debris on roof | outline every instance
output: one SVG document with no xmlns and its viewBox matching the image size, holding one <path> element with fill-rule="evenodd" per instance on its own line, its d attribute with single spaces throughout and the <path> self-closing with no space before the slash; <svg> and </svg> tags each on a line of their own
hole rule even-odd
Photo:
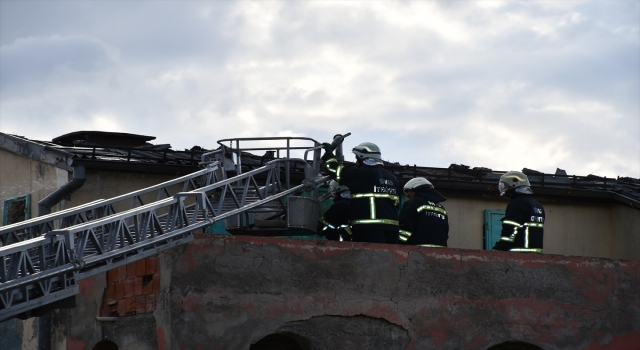
<svg viewBox="0 0 640 350">
<path fill-rule="evenodd" d="M 18 139 L 29 143 L 30 148 L 34 145 L 72 156 L 73 163 L 95 168 L 130 171 L 184 174 L 198 170 L 202 155 L 211 151 L 196 145 L 189 150 L 179 151 L 172 150 L 170 144 L 153 145 L 146 142 L 156 137 L 121 133 L 95 132 L 82 131 L 71 133 L 55 138 L 51 141 L 34 141 L 20 136 L 0 134 L 10 139 L 14 144 Z M 557 168 L 554 174 L 548 174 L 532 169 L 525 168 L 521 171 L 528 175 L 535 194 L 559 198 L 588 198 L 620 202 L 640 210 L 640 180 L 629 177 L 607 178 L 591 174 L 586 176 L 567 175 L 565 170 Z M 384 161 L 385 167 L 397 177 L 402 185 L 412 178 L 419 176 L 429 179 L 437 188 L 442 189 L 482 192 L 483 196 L 499 196 L 496 189 L 500 176 L 506 171 L 498 171 L 483 167 L 472 167 L 462 164 L 452 164 L 447 168 L 440 168 L 404 165 Z M 241 155 L 242 173 L 253 170 L 276 158 L 275 151 L 267 151 L 262 156 L 242 151 Z M 293 181 L 301 181 L 304 177 L 304 169 L 294 163 L 292 171 Z M 345 161 L 346 166 L 354 163 Z M 8 143 L 0 143 L 0 147 Z"/>
</svg>

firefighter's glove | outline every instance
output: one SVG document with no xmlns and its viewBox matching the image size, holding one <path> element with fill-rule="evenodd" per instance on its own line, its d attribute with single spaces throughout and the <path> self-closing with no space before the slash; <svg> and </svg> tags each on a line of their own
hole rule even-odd
<svg viewBox="0 0 640 350">
<path fill-rule="evenodd" d="M 331 144 L 329 143 L 322 143 L 322 146 L 325 151 L 325 152 L 329 153 L 333 151 Z"/>
<path fill-rule="evenodd" d="M 334 154 L 330 151 L 326 151 L 322 157 L 321 158 L 322 161 L 325 162 L 330 159 L 335 158 Z"/>
</svg>

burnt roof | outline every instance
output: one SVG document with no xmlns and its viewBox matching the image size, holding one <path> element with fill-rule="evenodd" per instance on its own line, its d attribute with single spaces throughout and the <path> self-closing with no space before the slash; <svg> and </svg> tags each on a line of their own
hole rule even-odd
<svg viewBox="0 0 640 350">
<path fill-rule="evenodd" d="M 119 133 L 93 132 L 75 132 L 58 137 L 50 141 L 34 141 L 20 136 L 1 134 L 15 142 L 21 140 L 32 145 L 67 155 L 72 159 L 74 165 L 84 165 L 88 168 L 121 171 L 161 173 L 181 175 L 196 171 L 201 168 L 199 164 L 202 154 L 211 151 L 198 146 L 182 151 L 172 150 L 169 144 L 152 145 L 146 142 L 156 137 Z M 600 202 L 616 202 L 640 209 L 640 180 L 628 177 L 607 178 L 594 175 L 581 176 L 567 175 L 565 170 L 559 169 L 553 174 L 548 174 L 524 167 L 523 172 L 528 175 L 532 188 L 537 196 L 545 196 L 550 200 L 588 200 Z M 506 172 L 482 167 L 472 167 L 461 164 L 452 164 L 447 168 L 401 165 L 397 163 L 385 162 L 385 168 L 391 171 L 400 181 L 401 186 L 414 177 L 424 177 L 430 180 L 437 189 L 450 193 L 458 192 L 475 193 L 484 197 L 498 197 L 497 186 L 500 176 Z M 261 156 L 242 151 L 242 171 L 245 172 L 260 167 L 274 158 L 273 152 L 267 152 Z M 75 139 L 89 142 L 121 137 L 125 140 L 146 140 L 143 144 L 135 146 L 113 146 L 75 142 L 69 145 L 69 140 Z M 290 179 L 297 182 L 304 180 L 304 169 L 294 163 Z M 85 136 L 94 136 L 88 139 L 78 138 Z M 345 165 L 353 165 L 353 163 L 345 161 Z M 0 147 L 6 148 L 5 144 L 0 143 Z"/>
</svg>

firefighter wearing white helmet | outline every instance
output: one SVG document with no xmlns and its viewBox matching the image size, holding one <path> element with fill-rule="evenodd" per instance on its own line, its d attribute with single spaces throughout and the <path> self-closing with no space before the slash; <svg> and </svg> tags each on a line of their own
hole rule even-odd
<svg viewBox="0 0 640 350">
<path fill-rule="evenodd" d="M 543 253 L 543 242 L 545 214 L 544 208 L 538 201 L 533 198 L 533 192 L 527 175 L 519 171 L 510 171 L 501 176 L 498 188 L 501 196 L 506 196 L 512 198 L 505 211 L 505 215 L 502 221 L 502 231 L 500 239 L 495 245 L 493 249 L 507 251 L 533 253 Z"/>
<path fill-rule="evenodd" d="M 398 243 L 399 226 L 397 206 L 399 202 L 398 190 L 399 184 L 395 176 L 384 168 L 380 148 L 372 142 L 364 142 L 351 149 L 356 158 L 356 167 L 347 167 L 340 165 L 335 157 L 329 144 L 323 144 L 326 152 L 321 159 L 325 162 L 325 168 L 333 179 L 341 185 L 347 186 L 350 190 L 350 224 L 352 232 L 351 240 L 359 242 L 386 243 Z"/>
<path fill-rule="evenodd" d="M 349 225 L 350 200 L 350 192 L 348 187 L 340 184 L 334 180 L 332 180 L 329 185 L 329 191 L 333 196 L 333 203 L 319 220 L 320 224 L 319 231 L 321 235 L 325 236 L 328 240 L 343 241 L 351 241 L 351 229 Z"/>
<path fill-rule="evenodd" d="M 399 218 L 400 224 L 400 241 L 409 245 L 416 245 L 432 247 L 446 247 L 448 238 L 449 226 L 447 213 L 444 207 L 440 203 L 447 199 L 440 194 L 428 180 L 422 177 L 418 177 L 410 180 L 404 186 L 403 191 L 408 199 L 403 205 Z"/>
</svg>

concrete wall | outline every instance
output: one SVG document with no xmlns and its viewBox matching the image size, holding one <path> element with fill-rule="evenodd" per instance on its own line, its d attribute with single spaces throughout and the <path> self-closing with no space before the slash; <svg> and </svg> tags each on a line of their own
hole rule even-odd
<svg viewBox="0 0 640 350">
<path fill-rule="evenodd" d="M 31 194 L 31 218 L 36 217 L 38 213 L 37 203 L 55 190 L 69 181 L 69 172 L 41 162 L 20 156 L 10 152 L 0 149 L 0 201 L 19 195 Z M 4 222 L 3 213 L 4 210 L 0 210 L 0 224 Z"/>
<path fill-rule="evenodd" d="M 311 344 L 309 349 L 485 349 L 506 341 L 520 341 L 547 349 L 637 349 L 640 337 L 640 262 L 553 256 L 538 256 L 514 253 L 422 248 L 374 244 L 348 244 L 336 242 L 313 242 L 289 239 L 232 236 L 199 236 L 195 242 L 162 255 L 164 283 L 162 300 L 155 312 L 159 349 L 249 349 L 250 345 L 273 333 L 294 334 Z"/>
</svg>

